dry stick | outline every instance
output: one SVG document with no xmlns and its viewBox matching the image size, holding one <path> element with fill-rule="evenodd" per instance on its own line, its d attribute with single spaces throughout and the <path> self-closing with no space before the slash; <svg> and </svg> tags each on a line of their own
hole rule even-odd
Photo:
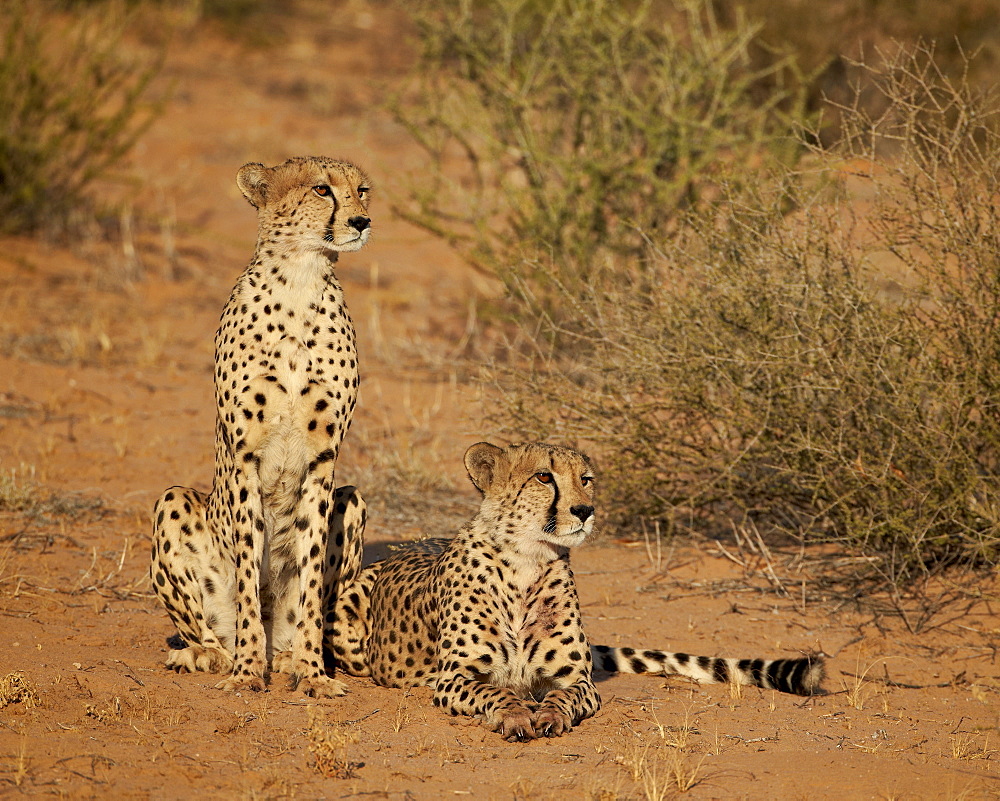
<svg viewBox="0 0 1000 801">
<path fill-rule="evenodd" d="M 662 540 L 660 530 L 659 520 L 655 521 L 656 554 L 655 558 L 650 544 L 648 532 L 646 528 L 645 520 L 643 520 L 643 533 L 646 555 L 654 574 L 658 574 L 662 572 Z"/>
<path fill-rule="evenodd" d="M 342 726 L 343 725 L 348 726 L 352 726 L 364 721 L 374 716 L 380 712 L 380 708 L 376 708 L 369 713 L 357 719 L 351 720 L 347 720 L 340 722 Z"/>
<path fill-rule="evenodd" d="M 124 675 L 128 678 L 136 682 L 140 686 L 145 687 L 144 682 L 139 679 L 134 673 L 134 670 L 127 664 L 124 661 L 115 659 L 116 663 L 117 662 L 125 668 Z"/>
<path fill-rule="evenodd" d="M 737 565 L 745 570 L 749 569 L 746 561 L 740 559 L 732 554 L 723 546 L 721 542 L 716 542 L 715 545 L 720 550 L 723 555 Z"/>
<path fill-rule="evenodd" d="M 751 522 L 751 526 L 759 547 L 759 552 L 766 562 L 767 568 L 765 575 L 770 574 L 770 578 L 779 589 L 784 596 L 788 596 L 789 594 L 775 572 L 770 553 L 761 536 L 756 526 Z"/>
<path fill-rule="evenodd" d="M 764 736 L 752 738 L 745 738 L 739 735 L 723 735 L 728 738 L 738 740 L 745 744 L 760 742 L 779 741 L 780 739 L 779 733 L 776 731 L 774 736 Z"/>
<path fill-rule="evenodd" d="M 859 642 L 865 639 L 865 635 L 860 635 L 845 643 L 832 654 L 832 658 L 836 658 L 843 650 L 849 647 L 854 644 Z"/>
</svg>

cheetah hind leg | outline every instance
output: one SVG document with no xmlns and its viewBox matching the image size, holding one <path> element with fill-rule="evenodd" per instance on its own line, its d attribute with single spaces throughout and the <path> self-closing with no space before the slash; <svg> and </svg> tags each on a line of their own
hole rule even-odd
<svg viewBox="0 0 1000 801">
<path fill-rule="evenodd" d="M 179 672 L 199 672 L 230 673 L 233 666 L 233 642 L 235 627 L 235 600 L 230 582 L 219 569 L 227 564 L 208 528 L 203 495 L 191 488 L 174 487 L 167 490 L 154 507 L 152 558 L 150 570 L 153 586 L 177 630 L 177 634 L 168 639 L 169 651 L 165 666 Z"/>
<path fill-rule="evenodd" d="M 373 566 L 362 571 L 364 532 L 367 516 L 367 507 L 360 493 L 351 485 L 336 488 L 332 510 L 328 517 L 327 553 L 325 564 L 323 601 L 324 640 L 328 651 L 332 652 L 337 666 L 353 675 L 368 676 L 367 661 L 361 654 L 361 646 L 367 638 L 367 602 L 377 569 Z M 291 649 L 274 653 L 271 662 L 271 672 L 292 674 L 294 669 Z"/>
</svg>

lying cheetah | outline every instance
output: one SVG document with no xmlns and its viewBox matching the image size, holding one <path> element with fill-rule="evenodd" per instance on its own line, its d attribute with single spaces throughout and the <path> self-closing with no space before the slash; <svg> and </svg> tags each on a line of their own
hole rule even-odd
<svg viewBox="0 0 1000 801">
<path fill-rule="evenodd" d="M 559 736 L 600 709 L 600 699 L 591 676 L 593 663 L 606 671 L 684 675 L 700 682 L 732 682 L 802 694 L 816 693 L 823 675 L 822 663 L 814 658 L 737 660 L 603 646 L 589 647 L 581 623 L 577 593 L 569 561 L 569 549 L 583 542 L 594 525 L 593 472 L 587 457 L 572 450 L 541 444 L 520 444 L 501 448 L 483 442 L 469 448 L 464 461 L 474 485 L 484 494 L 479 514 L 452 539 L 431 539 L 409 545 L 367 568 L 339 595 L 327 644 L 339 665 L 350 674 L 372 677 L 378 684 L 394 687 L 432 685 L 435 704 L 454 714 L 477 716 L 509 741 Z M 357 498 L 347 523 L 358 530 L 363 524 L 363 505 Z"/>
<path fill-rule="evenodd" d="M 154 587 L 179 632 L 166 664 L 175 670 L 231 673 L 217 688 L 264 690 L 268 659 L 291 676 L 291 687 L 322 698 L 344 694 L 343 683 L 325 675 L 322 654 L 322 609 L 332 604 L 338 583 L 354 578 L 360 567 L 361 537 L 342 520 L 354 498 L 349 489 L 334 495 L 334 465 L 356 403 L 358 376 L 355 332 L 334 270 L 339 252 L 359 250 L 370 238 L 369 179 L 358 167 L 344 161 L 297 157 L 270 169 L 259 163 L 246 164 L 237 172 L 237 186 L 258 212 L 259 233 L 255 255 L 232 291 L 215 338 L 216 464 L 214 486 L 207 498 L 190 488 L 169 488 L 155 505 L 151 573 Z"/>
</svg>

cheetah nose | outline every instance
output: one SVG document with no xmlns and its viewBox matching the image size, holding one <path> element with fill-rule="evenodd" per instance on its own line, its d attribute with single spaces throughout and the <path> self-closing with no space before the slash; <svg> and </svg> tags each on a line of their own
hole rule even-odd
<svg viewBox="0 0 1000 801">
<path fill-rule="evenodd" d="M 369 228 L 371 222 L 369 217 L 362 216 L 354 216 L 348 220 L 348 225 L 356 230 L 360 233 Z"/>
<path fill-rule="evenodd" d="M 570 513 L 583 522 L 584 522 L 592 516 L 594 512 L 594 507 L 589 505 L 576 505 L 570 508 Z"/>
</svg>

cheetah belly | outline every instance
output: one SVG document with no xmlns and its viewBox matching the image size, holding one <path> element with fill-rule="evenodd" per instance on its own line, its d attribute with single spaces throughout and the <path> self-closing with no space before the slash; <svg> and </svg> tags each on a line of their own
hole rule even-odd
<svg viewBox="0 0 1000 801">
<path fill-rule="evenodd" d="M 319 451 L 329 448 L 338 451 L 344 431 L 326 433 L 323 427 L 310 433 L 308 426 L 314 414 L 302 399 L 307 396 L 320 397 L 327 383 L 318 379 L 309 350 L 289 336 L 281 341 L 285 349 L 293 349 L 291 357 L 279 363 L 275 382 L 258 380 L 270 390 L 272 399 L 268 403 L 268 431 L 259 451 L 260 461 L 259 470 L 267 530 L 278 536 L 289 534 L 288 529 L 294 522 L 300 490 L 309 464 Z M 346 396 L 342 401 L 345 408 L 353 407 L 357 389 L 351 386 L 336 386 L 334 390 Z M 284 390 L 279 396 L 273 392 L 275 383 Z"/>
</svg>

